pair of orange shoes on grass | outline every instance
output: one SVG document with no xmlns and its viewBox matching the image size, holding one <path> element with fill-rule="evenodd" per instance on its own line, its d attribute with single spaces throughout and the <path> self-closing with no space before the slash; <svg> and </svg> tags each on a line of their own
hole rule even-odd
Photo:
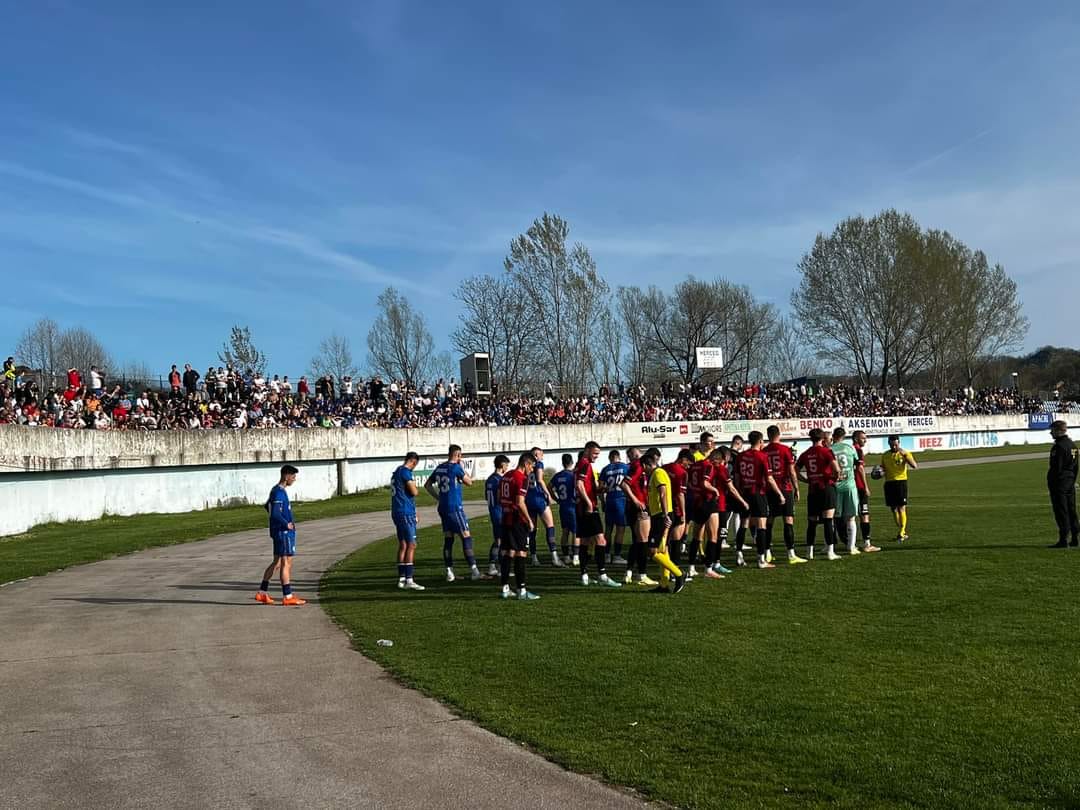
<svg viewBox="0 0 1080 810">
<path fill-rule="evenodd" d="M 300 606 L 306 604 L 306 600 L 300 598 L 292 594 L 283 598 L 281 604 L 285 606 Z M 276 601 L 266 592 L 260 591 L 256 593 L 255 601 L 264 604 L 276 604 Z"/>
</svg>

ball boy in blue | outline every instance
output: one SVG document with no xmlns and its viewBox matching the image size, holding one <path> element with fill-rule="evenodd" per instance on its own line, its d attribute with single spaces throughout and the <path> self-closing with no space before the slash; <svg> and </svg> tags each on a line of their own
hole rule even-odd
<svg viewBox="0 0 1080 810">
<path fill-rule="evenodd" d="M 503 517 L 499 488 L 502 478 L 509 466 L 510 461 L 507 455 L 499 454 L 494 459 L 494 472 L 485 480 L 485 498 L 488 508 L 488 513 L 492 531 L 493 542 L 489 552 L 489 566 L 488 575 L 492 577 L 500 575 L 500 551 L 503 529 L 502 523 Z"/>
<path fill-rule="evenodd" d="M 453 547 L 455 535 L 461 535 L 464 554 L 474 579 L 482 579 L 481 574 L 476 564 L 468 520 L 463 508 L 462 495 L 462 486 L 471 486 L 472 480 L 461 464 L 462 452 L 460 446 L 454 444 L 449 446 L 448 459 L 436 467 L 425 484 L 425 490 L 438 501 L 438 513 L 441 520 L 444 537 L 443 552 L 447 582 L 453 582 L 455 578 L 453 567 Z"/>
<path fill-rule="evenodd" d="M 265 569 L 255 600 L 263 604 L 275 604 L 268 592 L 269 583 L 276 573 L 280 576 L 283 596 L 282 604 L 288 606 L 301 606 L 307 601 L 293 595 L 291 585 L 291 566 L 296 547 L 295 527 L 290 503 L 286 489 L 294 483 L 298 473 L 298 468 L 287 464 L 281 467 L 279 482 L 272 489 L 264 506 L 269 514 L 269 531 L 273 544 L 274 561 Z"/>
<path fill-rule="evenodd" d="M 398 588 L 421 591 L 425 588 L 414 581 L 414 557 L 417 539 L 417 526 L 415 500 L 418 490 L 412 473 L 419 461 L 418 454 L 410 451 L 406 455 L 402 463 L 391 475 L 391 515 L 399 542 L 398 557 Z"/>
</svg>

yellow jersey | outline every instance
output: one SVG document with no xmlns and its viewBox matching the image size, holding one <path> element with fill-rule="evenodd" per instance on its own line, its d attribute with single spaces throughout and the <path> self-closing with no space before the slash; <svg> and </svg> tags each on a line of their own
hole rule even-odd
<svg viewBox="0 0 1080 810">
<path fill-rule="evenodd" d="M 700 451 L 700 449 L 693 450 L 693 458 L 695 462 L 703 461 L 706 457 L 705 454 Z"/>
<path fill-rule="evenodd" d="M 672 512 L 672 486 L 669 474 L 661 467 L 657 467 L 650 476 L 648 484 L 648 492 L 647 507 L 650 515 L 665 514 Z M 661 495 L 661 487 L 664 487 L 664 491 Z"/>
<path fill-rule="evenodd" d="M 886 481 L 906 481 L 908 478 L 908 464 L 914 462 L 914 458 L 910 451 L 901 450 L 895 453 L 890 451 L 883 453 L 881 459 L 881 465 L 884 470 Z"/>
</svg>

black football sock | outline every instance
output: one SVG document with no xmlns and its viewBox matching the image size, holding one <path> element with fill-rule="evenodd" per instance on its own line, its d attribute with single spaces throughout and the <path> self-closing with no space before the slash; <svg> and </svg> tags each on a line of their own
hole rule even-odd
<svg viewBox="0 0 1080 810">
<path fill-rule="evenodd" d="M 861 532 L 863 540 L 867 543 L 869 543 L 871 535 L 871 522 L 862 522 L 861 525 Z"/>
<path fill-rule="evenodd" d="M 795 542 L 795 536 L 794 525 L 785 522 L 784 527 L 784 540 L 787 550 L 792 551 L 794 550 Z"/>
<path fill-rule="evenodd" d="M 514 568 L 515 582 L 516 586 L 519 591 L 525 588 L 526 568 L 526 558 L 521 556 L 516 556 L 514 559 Z"/>
<path fill-rule="evenodd" d="M 697 539 L 692 539 L 689 545 L 688 556 L 688 565 L 693 566 L 697 563 L 700 545 L 700 541 Z"/>
<path fill-rule="evenodd" d="M 764 530 L 765 534 L 765 548 L 770 551 L 772 547 L 773 533 L 773 524 L 770 522 Z"/>
<path fill-rule="evenodd" d="M 507 555 L 503 555 L 500 559 L 500 578 L 502 586 L 508 586 L 509 582 L 511 566 L 512 565 L 510 557 Z"/>
<path fill-rule="evenodd" d="M 602 576 L 606 574 L 606 569 L 605 565 L 606 559 L 606 546 L 597 546 L 596 551 L 596 566 L 598 575 Z"/>
<path fill-rule="evenodd" d="M 705 565 L 707 568 L 712 566 L 717 561 L 719 545 L 716 541 L 710 540 L 707 544 L 704 557 L 705 559 Z"/>
<path fill-rule="evenodd" d="M 759 558 L 764 558 L 767 550 L 767 533 L 765 529 L 759 527 L 752 530 L 754 534 L 756 548 Z"/>
<path fill-rule="evenodd" d="M 747 528 L 745 525 L 741 525 L 736 534 L 736 550 L 741 553 L 743 549 L 744 545 Z"/>
<path fill-rule="evenodd" d="M 817 521 L 811 521 L 807 523 L 806 534 L 806 539 L 805 541 L 807 548 L 813 548 L 816 541 L 816 537 Z"/>
<path fill-rule="evenodd" d="M 587 576 L 588 570 L 589 554 L 587 546 L 582 546 L 579 550 L 579 561 L 580 573 Z"/>
<path fill-rule="evenodd" d="M 824 524 L 825 543 L 827 548 L 831 548 L 835 546 L 836 538 L 836 528 L 834 520 L 826 520 Z"/>
</svg>

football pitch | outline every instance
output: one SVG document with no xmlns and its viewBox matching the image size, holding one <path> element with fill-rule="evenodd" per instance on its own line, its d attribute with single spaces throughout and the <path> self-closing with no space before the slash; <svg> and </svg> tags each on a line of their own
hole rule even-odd
<svg viewBox="0 0 1080 810">
<path fill-rule="evenodd" d="M 932 807 L 1075 806 L 1080 802 L 1080 770 L 1073 764 L 1080 740 L 1080 700 L 1077 696 L 1080 550 L 1052 551 L 1044 547 L 1056 539 L 1045 492 L 1045 461 L 1012 461 L 912 473 L 909 541 L 900 547 L 878 490 L 873 500 L 874 538 L 883 553 L 789 567 L 778 553 L 776 570 L 742 569 L 719 581 L 694 580 L 681 595 L 653 594 L 632 585 L 619 590 L 582 587 L 569 571 L 529 567 L 529 587 L 543 598 L 534 604 L 499 600 L 497 582 L 443 582 L 440 532 L 421 531 L 416 576 L 429 589 L 420 595 L 397 590 L 392 540 L 371 544 L 340 563 L 323 579 L 322 604 L 352 635 L 356 646 L 406 683 L 449 704 L 462 716 L 532 748 L 568 768 L 636 789 L 647 797 L 683 807 Z M 474 521 L 477 548 L 484 559 L 491 537 L 486 521 Z M 800 511 L 795 533 L 800 546 L 805 522 Z M 375 646 L 383 638 L 394 640 L 394 647 Z"/>
</svg>

